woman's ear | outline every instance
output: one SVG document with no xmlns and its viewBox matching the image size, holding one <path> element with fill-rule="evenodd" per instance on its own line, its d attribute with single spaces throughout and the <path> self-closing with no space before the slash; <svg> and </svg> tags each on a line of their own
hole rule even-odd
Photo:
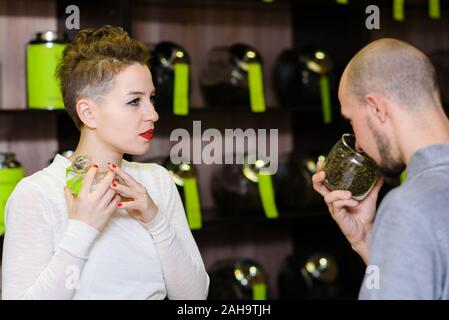
<svg viewBox="0 0 449 320">
<path fill-rule="evenodd" d="M 365 96 L 365 100 L 367 104 L 367 108 L 369 108 L 368 112 L 375 118 L 376 118 L 380 121 L 378 122 L 384 123 L 386 120 L 388 111 L 387 104 L 388 104 L 386 100 L 383 96 L 374 94 L 369 94 Z"/>
<path fill-rule="evenodd" d="M 86 126 L 90 128 L 96 128 L 94 105 L 93 101 L 89 99 L 79 99 L 76 105 L 76 109 L 78 116 L 80 119 L 84 124 Z"/>
</svg>

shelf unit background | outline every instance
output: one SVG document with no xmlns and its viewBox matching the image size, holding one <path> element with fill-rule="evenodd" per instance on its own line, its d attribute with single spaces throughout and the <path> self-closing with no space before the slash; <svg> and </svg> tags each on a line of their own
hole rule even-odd
<svg viewBox="0 0 449 320">
<path fill-rule="evenodd" d="M 337 67 L 340 71 L 354 53 L 370 40 L 385 37 L 395 37 L 410 42 L 428 54 L 436 50 L 449 50 L 449 12 L 443 3 L 443 18 L 435 21 L 428 18 L 423 0 L 406 7 L 406 20 L 402 22 L 393 21 L 390 6 L 378 1 L 370 1 L 381 6 L 381 30 L 370 31 L 364 30 L 364 8 L 369 2 L 350 1 L 350 6 L 337 6 L 332 0 L 312 1 L 277 1 L 271 5 L 249 0 L 243 1 L 144 1 L 117 1 L 130 7 L 130 31 L 134 37 L 150 45 L 163 40 L 170 40 L 183 46 L 191 54 L 192 90 L 191 100 L 192 112 L 188 117 L 176 117 L 168 110 L 161 110 L 155 138 L 147 155 L 133 158 L 137 161 L 159 160 L 167 155 L 174 142 L 168 141 L 172 128 L 185 128 L 191 132 L 193 120 L 202 120 L 203 130 L 209 127 L 223 130 L 227 128 L 279 128 L 279 154 L 283 155 L 295 150 L 306 151 L 317 146 L 327 151 L 343 132 L 350 129 L 338 115 L 338 102 L 334 101 L 334 123 L 328 127 L 320 123 L 320 108 L 300 106 L 295 110 L 280 108 L 273 89 L 271 77 L 275 60 L 283 49 L 310 43 L 325 46 L 336 57 Z M 344 297 L 355 298 L 363 271 L 361 261 L 352 251 L 329 216 L 301 212 L 296 216 L 286 216 L 276 221 L 224 218 L 217 216 L 210 190 L 211 177 L 219 165 L 199 165 L 200 196 L 204 210 L 205 227 L 194 234 L 208 269 L 218 260 L 230 257 L 246 257 L 258 260 L 269 274 L 270 297 L 278 298 L 277 275 L 282 268 L 285 257 L 295 251 L 320 249 L 338 254 L 346 271 L 344 277 L 346 285 Z M 58 25 L 56 0 L 0 0 L 0 151 L 15 153 L 29 175 L 47 166 L 57 150 L 75 147 L 77 132 L 67 115 L 60 112 L 7 112 L 2 110 L 24 110 L 26 106 L 25 95 L 25 46 L 35 33 L 44 30 L 56 30 Z M 199 87 L 199 74 L 207 59 L 207 52 L 215 46 L 230 45 L 237 42 L 243 42 L 254 46 L 264 57 L 264 77 L 266 100 L 269 110 L 264 114 L 257 115 L 241 110 L 206 110 Z M 320 9 L 324 3 L 327 7 Z"/>
<path fill-rule="evenodd" d="M 0 0 L 0 109 L 25 109 L 26 105 L 25 86 L 25 46 L 35 33 L 41 30 L 56 30 L 55 2 L 38 0 L 27 1 L 23 0 L 14 1 L 8 0 Z M 24 167 L 27 175 L 34 173 L 47 165 L 49 159 L 51 159 L 58 146 L 55 115 L 49 114 L 42 117 L 35 117 L 31 115 L 1 114 L 0 119 L 0 152 L 14 152 Z"/>
</svg>

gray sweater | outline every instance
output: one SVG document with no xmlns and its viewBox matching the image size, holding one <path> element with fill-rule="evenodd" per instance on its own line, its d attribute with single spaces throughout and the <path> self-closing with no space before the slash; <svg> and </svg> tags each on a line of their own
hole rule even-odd
<svg viewBox="0 0 449 320">
<path fill-rule="evenodd" d="M 359 295 L 359 299 L 449 299 L 449 144 L 438 144 L 429 146 L 419 150 L 413 155 L 407 168 L 407 180 L 399 187 L 389 192 L 379 207 L 373 228 L 371 248 L 369 261 Z"/>
</svg>

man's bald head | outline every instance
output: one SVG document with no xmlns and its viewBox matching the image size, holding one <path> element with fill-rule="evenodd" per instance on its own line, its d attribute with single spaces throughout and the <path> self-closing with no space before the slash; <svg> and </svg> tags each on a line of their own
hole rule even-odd
<svg viewBox="0 0 449 320">
<path fill-rule="evenodd" d="M 374 41 L 366 46 L 354 56 L 346 68 L 343 76 L 346 76 L 345 87 L 351 93 L 360 101 L 364 101 L 365 96 L 370 93 L 380 93 L 402 106 L 408 107 L 412 110 L 417 110 L 418 107 L 425 104 L 440 105 L 440 97 L 434 68 L 428 57 L 416 48 L 402 41 L 387 38 Z"/>
</svg>

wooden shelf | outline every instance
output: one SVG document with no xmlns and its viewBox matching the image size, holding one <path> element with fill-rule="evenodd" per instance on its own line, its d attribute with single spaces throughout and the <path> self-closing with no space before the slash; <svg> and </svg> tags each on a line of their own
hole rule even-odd
<svg viewBox="0 0 449 320">
<path fill-rule="evenodd" d="M 328 214 L 323 207 L 323 209 L 300 209 L 301 213 L 289 211 L 280 211 L 278 218 L 270 219 L 265 217 L 263 213 L 259 215 L 244 216 L 230 215 L 226 216 L 222 214 L 215 208 L 207 208 L 202 210 L 202 218 L 204 227 L 217 225 L 221 226 L 226 225 L 242 224 L 263 225 L 292 223 L 296 221 L 301 221 L 305 219 L 316 219 L 328 216 Z"/>
<path fill-rule="evenodd" d="M 152 4 L 160 6 L 186 5 L 196 6 L 200 9 L 205 6 L 242 6 L 246 7 L 251 6 L 257 6 L 262 7 L 264 6 L 268 9 L 289 5 L 291 4 L 292 0 L 133 0 L 138 4 Z"/>
<path fill-rule="evenodd" d="M 41 116 L 50 115 L 62 115 L 67 114 L 65 110 L 63 109 L 46 110 L 40 109 L 0 109 L 0 115 L 19 115 L 17 116 L 24 115 L 43 115 Z"/>
<path fill-rule="evenodd" d="M 291 107 L 275 106 L 268 106 L 265 112 L 255 113 L 251 111 L 250 107 L 230 107 L 228 108 L 224 107 L 220 108 L 218 107 L 190 107 L 188 116 L 177 116 L 172 112 L 170 107 L 157 107 L 156 109 L 159 114 L 170 115 L 181 118 L 193 115 L 214 114 L 220 115 L 221 114 L 235 114 L 244 115 L 244 114 L 256 116 L 260 115 L 269 114 L 303 113 L 307 114 L 312 113 L 321 113 L 321 106 L 306 105 L 304 106 Z M 37 115 L 50 115 L 54 114 L 63 115 L 68 115 L 64 109 L 53 109 L 49 110 L 41 109 L 4 109 L 0 108 L 0 114 L 26 115 L 30 114 Z M 340 112 L 339 108 L 332 108 L 332 112 L 336 114 Z"/>
</svg>

